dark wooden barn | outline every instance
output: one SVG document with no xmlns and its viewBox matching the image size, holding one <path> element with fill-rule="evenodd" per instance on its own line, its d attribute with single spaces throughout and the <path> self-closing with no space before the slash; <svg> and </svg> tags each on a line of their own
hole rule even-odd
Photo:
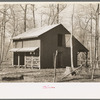
<svg viewBox="0 0 100 100">
<path fill-rule="evenodd" d="M 53 68 L 53 55 L 58 49 L 57 63 L 57 67 L 62 67 L 71 66 L 70 46 L 70 33 L 62 24 L 58 24 L 56 25 L 52 25 L 43 27 L 30 30 L 17 36 L 13 37 L 13 46 L 14 48 L 9 51 L 13 51 L 12 52 L 13 57 L 12 64 L 12 65 L 19 66 L 33 67 L 42 68 Z M 87 56 L 88 51 L 73 35 L 73 52 L 74 66 L 77 67 L 77 54 L 80 52 L 84 52 Z"/>
</svg>

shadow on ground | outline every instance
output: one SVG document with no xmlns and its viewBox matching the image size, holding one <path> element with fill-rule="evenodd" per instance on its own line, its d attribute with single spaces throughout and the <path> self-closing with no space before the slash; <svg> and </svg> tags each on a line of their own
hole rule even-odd
<svg viewBox="0 0 100 100">
<path fill-rule="evenodd" d="M 91 79 L 91 75 L 84 75 L 82 76 L 77 76 L 67 77 L 61 80 L 56 81 L 59 82 L 96 82 L 94 81 L 100 82 L 100 75 L 94 75 L 94 77 L 92 81 Z"/>
</svg>

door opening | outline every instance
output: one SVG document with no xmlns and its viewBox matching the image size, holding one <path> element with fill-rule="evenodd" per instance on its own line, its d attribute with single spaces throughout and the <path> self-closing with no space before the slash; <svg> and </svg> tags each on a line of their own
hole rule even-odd
<svg viewBox="0 0 100 100">
<path fill-rule="evenodd" d="M 20 53 L 20 65 L 24 65 L 24 53 Z"/>
<path fill-rule="evenodd" d="M 14 58 L 12 59 L 14 59 L 13 63 L 14 65 L 18 65 L 18 53 L 16 52 L 14 52 Z"/>
</svg>

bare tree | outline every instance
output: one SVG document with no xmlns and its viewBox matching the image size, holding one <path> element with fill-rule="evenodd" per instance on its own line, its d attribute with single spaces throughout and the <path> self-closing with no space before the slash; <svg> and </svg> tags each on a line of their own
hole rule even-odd
<svg viewBox="0 0 100 100">
<path fill-rule="evenodd" d="M 48 24 L 46 25 L 50 25 L 59 23 L 60 19 L 59 17 L 60 13 L 68 6 L 65 4 L 50 4 L 46 6 L 43 6 L 44 9 L 46 9 L 41 12 L 42 16 L 44 16 L 42 15 L 46 16 L 47 19 L 43 21 L 46 23 Z"/>
<path fill-rule="evenodd" d="M 66 5 L 57 4 L 57 11 L 54 15 L 51 22 L 52 25 L 55 21 L 57 17 L 57 23 L 59 19 L 58 20 L 59 16 L 59 14 L 68 6 Z"/>
<path fill-rule="evenodd" d="M 26 19 L 27 9 L 27 5 L 26 3 L 24 7 L 21 5 L 20 4 L 21 7 L 24 12 L 24 32 L 26 32 Z"/>
<path fill-rule="evenodd" d="M 71 40 L 71 69 L 73 70 L 74 69 L 73 56 L 73 25 L 74 13 L 74 6 L 73 4 L 73 8 L 72 19 L 72 27 Z"/>
<path fill-rule="evenodd" d="M 95 36 L 95 58 L 94 65 L 92 69 L 92 73 L 91 77 L 92 81 L 93 79 L 95 68 L 98 68 L 99 64 L 98 66 L 98 61 L 99 55 L 98 54 L 98 50 L 99 36 L 99 4 L 97 5 L 96 16 L 96 23 Z"/>
<path fill-rule="evenodd" d="M 34 4 L 30 5 L 32 6 L 32 10 L 33 16 L 33 27 L 35 28 L 36 27 L 35 18 L 35 5 Z"/>
<path fill-rule="evenodd" d="M 59 4 L 57 4 L 57 25 L 59 22 Z"/>
<path fill-rule="evenodd" d="M 11 13 L 11 18 L 13 23 L 9 23 L 13 26 L 13 32 L 11 36 L 11 38 L 15 35 L 15 34 L 17 27 L 16 22 L 16 18 L 14 17 L 16 17 L 14 9 L 14 6 L 13 8 L 14 5 L 10 5 L 10 13 L 11 11 L 10 15 Z M 7 59 L 7 57 L 9 49 L 11 45 L 11 39 L 10 40 L 10 41 L 7 47 L 7 50 L 5 56 L 6 61 Z"/>
<path fill-rule="evenodd" d="M 6 30 L 6 24 L 9 20 L 10 18 L 7 12 L 8 8 L 9 10 L 9 4 L 8 7 L 5 3 L 1 8 L 3 9 L 0 9 L 0 13 L 2 14 L 1 27 L 0 26 L 1 30 L 1 46 L 0 59 L 0 65 L 1 65 L 5 58 L 4 59 L 5 51 L 5 46 L 6 48 L 5 44 Z"/>
</svg>

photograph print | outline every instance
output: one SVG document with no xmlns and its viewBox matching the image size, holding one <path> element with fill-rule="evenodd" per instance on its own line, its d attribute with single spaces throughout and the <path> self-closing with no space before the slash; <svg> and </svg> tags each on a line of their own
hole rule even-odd
<svg viewBox="0 0 100 100">
<path fill-rule="evenodd" d="M 74 3 L 62 2 L 43 2 L 19 3 L 1 3 L 0 6 L 0 82 L 36 82 L 60 82 L 58 83 L 67 82 L 100 82 L 100 52 L 99 54 L 100 46 L 100 3 L 78 3 L 72 2 Z"/>
</svg>

